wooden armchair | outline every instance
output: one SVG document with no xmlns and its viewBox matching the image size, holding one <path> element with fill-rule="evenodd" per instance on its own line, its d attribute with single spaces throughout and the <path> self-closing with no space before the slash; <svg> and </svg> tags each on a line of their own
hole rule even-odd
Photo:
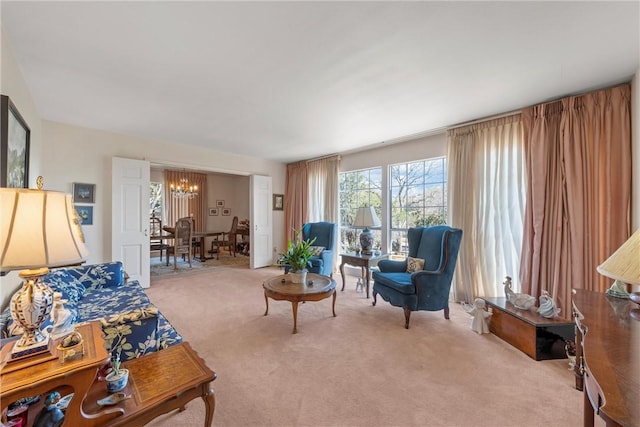
<svg viewBox="0 0 640 427">
<path fill-rule="evenodd" d="M 193 229 L 192 218 L 187 217 L 185 218 L 181 218 L 176 222 L 174 234 L 174 242 L 173 246 L 169 246 L 167 250 L 167 260 L 166 265 L 169 265 L 169 257 L 172 253 L 174 256 L 174 269 L 177 269 L 177 255 L 184 255 L 188 257 L 189 267 L 192 268 L 192 247 Z"/>
</svg>

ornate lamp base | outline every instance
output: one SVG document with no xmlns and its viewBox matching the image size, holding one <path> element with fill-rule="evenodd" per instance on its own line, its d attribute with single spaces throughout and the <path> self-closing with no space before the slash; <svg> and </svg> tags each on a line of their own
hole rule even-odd
<svg viewBox="0 0 640 427">
<path fill-rule="evenodd" d="M 369 228 L 365 228 L 360 235 L 359 239 L 363 254 L 370 255 L 372 254 L 372 249 L 374 241 L 374 237 L 372 232 Z"/>
<path fill-rule="evenodd" d="M 53 299 L 53 291 L 41 280 L 42 276 L 48 273 L 48 268 L 32 270 L 25 270 L 19 273 L 24 280 L 22 286 L 13 296 L 10 303 L 10 309 L 13 320 L 23 328 L 23 334 L 13 347 L 11 354 L 11 359 L 18 359 L 35 355 L 49 351 L 49 337 L 47 333 L 43 333 L 39 328 L 51 311 Z"/>
</svg>

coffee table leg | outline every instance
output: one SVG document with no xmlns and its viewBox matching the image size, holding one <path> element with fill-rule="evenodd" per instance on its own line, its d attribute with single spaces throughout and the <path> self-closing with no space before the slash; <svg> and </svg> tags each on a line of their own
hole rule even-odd
<svg viewBox="0 0 640 427">
<path fill-rule="evenodd" d="M 339 267 L 342 279 L 342 287 L 341 291 L 344 291 L 345 287 L 345 282 L 344 265 L 346 263 L 342 262 Z"/>
<path fill-rule="evenodd" d="M 294 323 L 293 330 L 293 334 L 297 333 L 297 315 L 298 305 L 298 301 L 293 301 L 292 303 L 293 317 Z"/>
<path fill-rule="evenodd" d="M 336 291 L 334 288 L 333 297 L 332 307 L 333 313 L 333 317 L 336 317 L 335 307 L 336 297 Z"/>
<path fill-rule="evenodd" d="M 266 310 L 264 314 L 265 316 L 268 315 L 269 304 L 268 303 L 268 297 L 265 291 L 265 296 Z"/>
</svg>

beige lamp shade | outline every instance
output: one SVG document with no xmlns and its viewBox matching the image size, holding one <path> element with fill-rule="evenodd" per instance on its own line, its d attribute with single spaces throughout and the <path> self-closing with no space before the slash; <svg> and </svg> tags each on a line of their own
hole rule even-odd
<svg viewBox="0 0 640 427">
<path fill-rule="evenodd" d="M 0 271 L 5 272 L 15 270 L 32 269 L 44 267 L 56 267 L 80 263 L 86 260 L 89 254 L 70 195 L 61 192 L 11 188 L 0 188 Z"/>
<path fill-rule="evenodd" d="M 599 266 L 597 267 L 597 271 L 601 274 L 610 278 L 629 284 L 640 285 L 640 228 L 619 248 L 606 260 Z"/>
<path fill-rule="evenodd" d="M 362 227 L 366 228 L 371 227 L 380 227 L 381 223 L 373 207 L 360 207 L 357 212 L 353 227 Z"/>
</svg>

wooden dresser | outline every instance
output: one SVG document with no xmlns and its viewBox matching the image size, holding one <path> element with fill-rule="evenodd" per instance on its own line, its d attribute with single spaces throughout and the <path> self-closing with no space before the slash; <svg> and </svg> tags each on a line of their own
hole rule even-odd
<svg viewBox="0 0 640 427">
<path fill-rule="evenodd" d="M 638 306 L 629 300 L 611 297 L 603 293 L 584 290 L 573 290 L 573 303 L 576 328 L 576 387 L 584 390 L 584 426 L 594 426 L 594 413 L 598 414 L 605 422 L 607 426 L 624 426 L 635 427 L 640 426 L 640 322 L 630 317 L 630 311 Z"/>
</svg>

